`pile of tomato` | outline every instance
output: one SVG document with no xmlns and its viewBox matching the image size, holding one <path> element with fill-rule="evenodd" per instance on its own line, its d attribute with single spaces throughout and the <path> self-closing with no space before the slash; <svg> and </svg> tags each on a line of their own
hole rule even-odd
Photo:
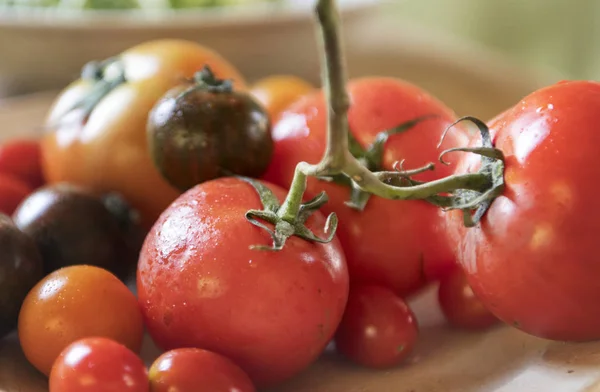
<svg viewBox="0 0 600 392">
<path fill-rule="evenodd" d="M 309 178 L 304 196 L 307 202 L 325 191 L 329 201 L 306 219 L 306 228 L 323 238 L 327 214 L 335 213 L 340 221 L 332 241 L 322 243 L 291 236 L 280 250 L 265 249 L 273 240 L 270 225 L 249 223 L 248 211 L 277 209 L 284 200 L 299 162 L 318 163 L 326 150 L 327 104 L 323 91 L 293 76 L 274 76 L 251 84 L 218 53 L 189 41 L 159 40 L 134 47 L 107 61 L 86 65 L 81 77 L 59 94 L 48 116 L 41 140 L 13 140 L 0 145 L 0 334 L 5 335 L 16 329 L 25 356 L 37 370 L 49 377 L 50 391 L 246 392 L 279 385 L 309 367 L 333 341 L 338 352 L 357 364 L 374 368 L 398 367 L 411 353 L 419 338 L 419 326 L 408 300 L 431 285 L 437 285 L 440 306 L 450 326 L 481 331 L 502 321 L 539 337 L 561 340 L 600 339 L 600 286 L 595 281 L 600 265 L 593 247 L 600 225 L 595 206 L 595 179 L 600 178 L 600 165 L 594 164 L 600 121 L 600 84 L 593 82 L 563 82 L 535 92 L 488 123 L 496 147 L 504 152 L 506 189 L 475 228 L 465 228 L 460 211 L 445 211 L 424 200 L 397 201 L 366 195 L 335 179 Z M 372 171 L 412 169 L 437 160 L 441 150 L 479 145 L 480 137 L 462 125 L 450 127 L 458 118 L 450 108 L 419 87 L 396 78 L 368 77 L 348 81 L 351 105 L 348 115 L 352 152 Z M 414 176 L 415 181 L 433 181 L 478 170 L 480 156 L 456 151 L 445 164 Z M 139 355 L 145 331 L 164 353 L 147 368 Z M 422 117 L 411 129 L 391 133 L 382 144 L 382 133 Z M 134 278 L 136 291 L 126 286 Z"/>
</svg>

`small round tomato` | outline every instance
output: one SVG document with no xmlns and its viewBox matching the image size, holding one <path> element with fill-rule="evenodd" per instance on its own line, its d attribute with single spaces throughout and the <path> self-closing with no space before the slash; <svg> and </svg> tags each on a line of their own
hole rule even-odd
<svg viewBox="0 0 600 392">
<path fill-rule="evenodd" d="M 254 186 L 239 178 L 225 177 L 203 183 L 187 191 L 163 213 L 146 238 L 138 265 L 137 289 L 147 328 L 157 345 L 165 350 L 188 347 L 202 348 L 227 356 L 247 372 L 257 387 L 278 383 L 302 371 L 320 355 L 333 335 L 343 314 L 348 292 L 348 273 L 342 248 L 336 238 L 327 244 L 313 243 L 295 236 L 290 237 L 280 252 L 249 248 L 254 245 L 269 245 L 273 241 L 268 232 L 251 224 L 244 216 L 249 211 L 264 208 Z M 305 223 L 318 236 L 324 236 L 325 218 L 317 211 Z M 264 183 L 281 203 L 286 193 L 282 188 Z"/>
<path fill-rule="evenodd" d="M 3 213 L 7 215 L 12 215 L 19 205 L 33 190 L 32 188 L 20 180 L 9 175 L 3 174 L 0 173 L 0 213 Z"/>
<path fill-rule="evenodd" d="M 33 240 L 17 228 L 8 216 L 0 214 L 0 335 L 0 339 L 13 330 L 17 325 L 17 321 L 21 304 L 30 290 L 43 276 L 42 258 Z"/>
<path fill-rule="evenodd" d="M 247 374 L 230 360 L 223 356 L 206 350 L 191 348 L 171 350 L 163 354 L 155 360 L 149 371 L 151 392 L 170 392 L 174 391 L 183 392 L 254 392 L 255 388 Z"/>
<path fill-rule="evenodd" d="M 174 186 L 184 191 L 202 182 L 226 175 L 238 175 L 257 178 L 263 174 L 270 162 L 273 146 L 270 130 L 270 121 L 262 106 L 246 92 L 234 90 L 230 81 L 216 79 L 210 68 L 206 67 L 194 75 L 194 80 L 188 81 L 170 90 L 159 100 L 150 113 L 147 128 L 151 156 L 156 166 L 164 177 Z"/>
<path fill-rule="evenodd" d="M 18 325 L 19 340 L 24 353 L 31 364 L 44 374 L 48 375 L 55 360 L 63 349 L 74 341 L 91 336 L 107 337 L 116 340 L 136 352 L 140 351 L 143 334 L 143 320 L 136 297 L 116 276 L 103 269 L 91 266 L 80 265 L 60 269 L 46 276 L 29 292 L 22 305 L 19 316 Z"/>
<path fill-rule="evenodd" d="M 31 188 L 35 189 L 44 183 L 43 175 L 41 167 L 41 153 L 39 141 L 34 140 L 24 140 L 16 139 L 0 144 L 0 173 L 6 174 L 14 177 L 25 183 Z"/>
<path fill-rule="evenodd" d="M 600 232 L 600 209 L 597 205 L 597 180 L 600 176 L 600 165 L 596 164 L 600 142 L 600 83 L 589 81 L 570 81 L 549 86 L 536 91 L 488 123 L 496 147 L 505 153 L 505 189 L 502 195 L 494 200 L 478 226 L 465 229 L 460 211 L 447 212 L 449 234 L 456 245 L 458 259 L 475 294 L 490 311 L 503 321 L 533 335 L 547 339 L 574 341 L 596 340 L 600 338 L 600 285 L 597 278 L 600 274 L 600 260 L 597 254 L 598 236 Z M 479 170 L 481 160 L 476 155 L 459 153 L 463 156 L 455 172 L 460 174 Z M 472 143 L 480 144 L 479 136 Z"/>
<path fill-rule="evenodd" d="M 118 220 L 106 207 L 101 198 L 85 189 L 69 184 L 55 184 L 40 188 L 26 198 L 13 214 L 13 219 L 17 227 L 32 238 L 42 254 L 45 272 L 49 273 L 62 267 L 80 264 L 92 265 L 108 269 L 122 278 L 135 266 L 137 258 L 127 245 L 125 234 L 121 229 Z"/>
<path fill-rule="evenodd" d="M 217 53 L 194 42 L 165 39 L 145 43 L 135 46 L 108 60 L 88 64 L 82 72 L 82 77 L 70 85 L 58 96 L 49 113 L 46 123 L 51 132 L 46 133 L 42 141 L 42 166 L 48 182 L 70 182 L 88 187 L 100 193 L 117 192 L 123 195 L 141 215 L 143 224 L 149 228 L 159 215 L 180 193 L 165 180 L 156 169 L 149 154 L 146 132 L 148 114 L 159 98 L 172 88 L 208 64 L 219 78 L 232 79 L 237 89 L 245 89 L 245 82 L 237 70 Z"/>
<path fill-rule="evenodd" d="M 111 339 L 100 337 L 92 337 L 79 340 L 72 343 L 64 349 L 54 363 L 49 378 L 49 392 L 149 392 L 149 383 L 146 368 L 141 359 L 133 352 L 123 345 Z"/>
<path fill-rule="evenodd" d="M 418 327 L 416 319 L 412 311 L 404 301 L 387 288 L 375 286 L 358 286 L 351 289 L 346 310 L 335 337 L 336 348 L 342 354 L 360 365 L 373 368 L 384 368 L 398 365 L 410 355 L 418 337 Z"/>
<path fill-rule="evenodd" d="M 497 324 L 499 320 L 490 312 L 476 296 L 468 283 L 464 274 L 460 269 L 456 269 L 454 272 L 440 280 L 440 284 L 438 290 L 438 300 L 442 311 L 445 317 L 451 325 L 461 328 L 477 330 L 485 329 Z"/>
<path fill-rule="evenodd" d="M 370 197 L 363 211 L 347 206 L 351 192 L 349 187 L 336 183 L 309 178 L 306 197 L 311 198 L 325 190 L 330 201 L 321 208 L 324 213 L 335 212 L 340 220 L 337 234 L 345 251 L 352 281 L 361 284 L 376 284 L 391 288 L 399 295 L 405 296 L 424 286 L 427 279 L 435 279 L 446 270 L 448 265 L 455 265 L 455 259 L 443 233 L 443 220 L 439 208 L 421 200 L 405 201 L 388 200 L 378 197 Z M 384 78 L 365 78 L 351 81 L 348 86 L 351 104 L 348 116 L 350 131 L 363 151 L 370 148 L 380 133 L 427 115 L 436 115 L 403 132 L 391 135 L 385 144 L 377 162 L 369 159 L 370 170 L 393 170 L 395 162 L 404 161 L 404 169 L 412 169 L 437 161 L 440 151 L 436 146 L 445 128 L 455 120 L 455 115 L 443 104 L 419 88 L 400 80 Z M 322 158 L 326 147 L 327 107 L 323 92 L 317 92 L 301 99 L 286 110 L 275 124 L 273 130 L 275 146 L 272 162 L 264 178 L 287 189 L 291 184 L 297 164 L 301 161 L 316 163 Z M 441 149 L 466 145 L 466 137 L 461 128 L 452 128 Z M 438 164 L 436 170 L 423 173 L 413 178 L 426 181 L 450 175 L 453 168 Z"/>
<path fill-rule="evenodd" d="M 280 113 L 296 100 L 315 89 L 311 84 L 300 78 L 290 75 L 274 75 L 262 79 L 258 81 L 251 86 L 250 92 L 267 110 L 271 119 L 275 119 Z"/>
</svg>

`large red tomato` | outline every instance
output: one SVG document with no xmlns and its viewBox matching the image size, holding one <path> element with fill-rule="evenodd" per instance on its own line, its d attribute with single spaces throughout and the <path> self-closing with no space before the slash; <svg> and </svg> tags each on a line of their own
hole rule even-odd
<svg viewBox="0 0 600 392">
<path fill-rule="evenodd" d="M 258 386 L 270 385 L 288 378 L 302 370 L 317 358 L 332 337 L 342 317 L 348 294 L 348 274 L 344 255 L 337 238 L 327 244 L 312 243 L 297 237 L 291 237 L 280 252 L 250 249 L 251 245 L 269 245 L 272 239 L 266 231 L 251 224 L 244 217 L 249 209 L 262 209 L 258 194 L 250 184 L 237 178 L 228 177 L 206 182 L 191 189 L 181 196 L 163 213 L 146 238 L 139 261 L 137 285 L 139 297 L 149 332 L 157 344 L 164 349 L 191 347 L 203 348 L 226 356 L 243 368 Z M 325 218 L 317 211 L 306 223 L 318 235 L 323 235 Z M 281 188 L 267 184 L 281 202 L 286 192 Z"/>
<path fill-rule="evenodd" d="M 600 256 L 596 253 L 600 228 L 600 210 L 597 205 L 597 181 L 600 176 L 600 166 L 596 162 L 600 139 L 600 83 L 583 81 L 559 83 L 536 91 L 489 123 L 497 147 L 503 151 L 506 159 L 505 176 L 506 188 L 504 194 L 495 200 L 478 226 L 468 229 L 463 228 L 460 212 L 448 213 L 449 231 L 453 239 L 459 241 L 458 256 L 473 290 L 486 307 L 502 320 L 526 332 L 540 337 L 559 340 L 587 340 L 600 338 Z M 479 157 L 467 153 L 456 169 L 460 173 L 476 170 L 479 165 Z"/>
<path fill-rule="evenodd" d="M 400 295 L 406 295 L 421 287 L 428 277 L 439 277 L 448 266 L 453 266 L 453 257 L 441 231 L 443 221 L 439 209 L 423 201 L 394 201 L 372 196 L 362 213 L 345 205 L 350 193 L 348 187 L 311 178 L 308 182 L 307 197 L 313 197 L 324 189 L 331 200 L 323 208 L 324 212 L 337 212 L 340 224 L 337 232 L 345 251 L 352 280 L 363 283 L 384 285 Z M 351 104 L 348 115 L 351 133 L 364 148 L 372 144 L 379 132 L 388 130 L 424 115 L 437 115 L 438 118 L 426 120 L 406 132 L 391 136 L 385 145 L 381 167 L 386 170 L 392 170 L 395 162 L 404 160 L 404 168 L 411 169 L 436 161 L 441 150 L 436 147 L 445 128 L 455 120 L 455 115 L 443 104 L 422 90 L 401 80 L 384 78 L 364 78 L 350 82 L 348 88 Z M 274 157 L 264 179 L 289 188 L 297 162 L 317 163 L 325 151 L 327 115 L 326 103 L 322 92 L 317 92 L 296 102 L 281 115 L 274 126 L 273 135 L 275 143 Z M 460 128 L 454 128 L 448 135 L 442 148 L 454 147 L 466 143 L 466 137 Z M 453 169 L 440 164 L 434 172 L 425 172 L 414 179 L 431 180 L 451 174 Z"/>
</svg>

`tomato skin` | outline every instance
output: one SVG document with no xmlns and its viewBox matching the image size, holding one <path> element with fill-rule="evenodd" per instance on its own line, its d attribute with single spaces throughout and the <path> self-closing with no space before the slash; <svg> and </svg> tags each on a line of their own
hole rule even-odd
<svg viewBox="0 0 600 392">
<path fill-rule="evenodd" d="M 30 291 L 24 301 L 19 314 L 18 327 L 19 339 L 24 353 L 29 362 L 41 372 L 48 375 L 54 362 L 64 348 L 73 342 L 86 337 L 95 336 L 112 338 L 138 353 L 141 347 L 144 326 L 141 312 L 135 296 L 116 276 L 101 268 L 83 265 L 77 265 L 60 269 L 46 276 Z"/>
<path fill-rule="evenodd" d="M 237 175 L 255 178 L 263 175 L 270 162 L 273 145 L 271 137 L 269 117 L 265 110 L 250 94 L 227 87 L 225 81 L 216 81 L 208 69 L 204 69 L 194 77 L 201 79 L 194 82 L 186 82 L 170 90 L 159 100 L 150 113 L 148 119 L 147 130 L 150 153 L 155 165 L 164 177 L 174 186 L 184 191 L 202 182 L 227 175 Z M 182 139 L 188 142 L 182 144 Z"/>
<path fill-rule="evenodd" d="M 8 175 L 0 173 L 0 213 L 3 213 L 7 215 L 12 215 L 19 205 L 29 194 L 33 192 L 33 189 L 20 180 Z"/>
<path fill-rule="evenodd" d="M 438 301 L 442 311 L 446 319 L 452 326 L 472 330 L 482 330 L 498 324 L 499 320 L 491 313 L 475 295 L 468 283 L 465 275 L 460 269 L 456 269 L 453 273 L 440 280 L 440 284 L 438 290 Z"/>
<path fill-rule="evenodd" d="M 54 363 L 49 378 L 49 392 L 110 392 L 114 391 L 131 392 L 149 392 L 149 383 L 145 365 L 139 357 L 125 346 L 113 340 L 101 337 L 92 337 L 79 340 L 66 347 Z"/>
<path fill-rule="evenodd" d="M 403 297 L 423 287 L 427 279 L 435 279 L 456 262 L 443 234 L 443 217 L 438 209 L 423 201 L 395 201 L 372 196 L 362 213 L 343 204 L 349 199 L 349 190 L 339 185 L 309 178 L 306 197 L 314 197 L 324 189 L 330 200 L 321 210 L 325 213 L 336 212 L 340 222 L 337 233 L 345 251 L 352 281 L 357 283 L 384 285 Z M 359 143 L 366 146 L 372 143 L 377 133 L 390 129 L 423 115 L 438 114 L 440 118 L 427 120 L 406 132 L 392 136 L 385 146 L 383 167 L 391 171 L 395 162 L 404 159 L 406 169 L 415 168 L 437 160 L 440 150 L 436 146 L 444 129 L 455 120 L 454 114 L 441 103 L 420 89 L 400 80 L 384 78 L 365 78 L 351 81 L 348 86 L 351 104 L 348 116 L 351 131 Z M 297 162 L 317 163 L 325 152 L 327 118 L 325 101 L 322 92 L 317 92 L 301 99 L 286 110 L 275 123 L 273 133 L 275 147 L 272 163 L 263 178 L 284 187 L 290 187 Z M 450 131 L 442 147 L 447 148 L 467 143 L 463 130 L 457 127 Z M 426 172 L 414 178 L 423 180 L 430 180 L 451 174 L 452 168 L 438 164 L 435 172 Z"/>
<path fill-rule="evenodd" d="M 457 256 L 475 293 L 488 309 L 503 321 L 535 336 L 555 340 L 582 341 L 600 339 L 600 287 L 596 278 L 600 273 L 600 261 L 596 255 L 597 235 L 600 230 L 600 213 L 596 206 L 597 183 L 595 179 L 600 177 L 600 166 L 593 163 L 597 156 L 597 146 L 600 142 L 600 83 L 585 81 L 574 81 L 560 83 L 538 90 L 488 123 L 496 145 L 506 156 L 505 193 L 495 200 L 479 225 L 470 229 L 464 229 L 460 213 L 447 213 L 448 231 L 451 239 L 457 242 Z M 470 172 L 479 166 L 477 157 L 466 154 L 456 169 L 458 173 Z"/>
<path fill-rule="evenodd" d="M 23 139 L 15 139 L 6 142 L 0 145 L 0 173 L 12 176 L 20 180 L 26 184 L 31 188 L 35 189 L 43 185 L 44 181 L 41 165 L 41 151 L 39 141 Z"/>
<path fill-rule="evenodd" d="M 237 89 L 245 89 L 245 82 L 237 70 L 217 53 L 192 42 L 167 39 L 147 42 L 126 50 L 119 56 L 122 61 L 127 81 L 108 93 L 94 108 L 86 123 L 72 113 L 59 123 L 62 117 L 80 98 L 90 93 L 93 84 L 83 79 L 77 80 L 63 90 L 56 100 L 48 115 L 46 125 L 53 131 L 46 134 L 42 141 L 42 166 L 48 182 L 69 182 L 88 187 L 100 193 L 116 191 L 122 194 L 141 214 L 142 221 L 146 227 L 150 227 L 159 215 L 180 193 L 166 182 L 154 167 L 147 147 L 146 128 L 148 114 L 156 102 L 164 93 L 208 64 L 218 77 L 232 79 Z"/>
<path fill-rule="evenodd" d="M 290 105 L 301 97 L 309 93 L 315 89 L 314 86 L 300 78 L 290 75 L 273 75 L 257 81 L 250 87 L 250 92 L 267 110 L 271 119 L 274 119 Z"/>
<path fill-rule="evenodd" d="M 146 238 L 138 265 L 138 295 L 148 330 L 157 345 L 166 350 L 185 347 L 203 348 L 227 356 L 247 372 L 257 387 L 276 384 L 303 370 L 319 356 L 334 333 L 342 316 L 348 293 L 348 273 L 342 249 L 336 237 L 330 244 L 315 244 L 292 236 L 281 251 L 276 252 L 248 249 L 252 245 L 271 245 L 271 238 L 266 231 L 250 224 L 244 217 L 248 209 L 262 209 L 258 194 L 248 183 L 236 178 L 227 177 L 206 182 L 187 191 L 163 213 Z M 318 211 L 306 223 L 316 235 L 323 235 L 324 217 Z M 265 183 L 281 201 L 287 193 L 281 188 Z"/>
<path fill-rule="evenodd" d="M 386 368 L 396 366 L 408 357 L 411 353 L 418 337 L 418 327 L 415 315 L 405 302 L 390 290 L 379 286 L 359 286 L 351 289 L 345 314 L 336 334 L 335 341 L 337 350 L 350 359 L 363 366 L 374 368 Z"/>
<path fill-rule="evenodd" d="M 255 392 L 255 388 L 247 374 L 230 360 L 218 354 L 205 350 L 193 348 L 185 348 L 168 351 L 157 358 L 150 368 L 149 372 L 151 392 L 169 392 L 175 390 L 181 392 Z"/>
</svg>

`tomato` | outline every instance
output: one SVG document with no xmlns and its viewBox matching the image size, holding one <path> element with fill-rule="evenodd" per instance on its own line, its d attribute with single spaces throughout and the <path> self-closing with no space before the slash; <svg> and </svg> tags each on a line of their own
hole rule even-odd
<svg viewBox="0 0 600 392">
<path fill-rule="evenodd" d="M 174 391 L 183 392 L 254 392 L 255 389 L 247 374 L 227 358 L 215 353 L 205 350 L 193 348 L 186 348 L 168 351 L 155 360 L 149 371 L 151 392 L 170 392 Z"/>
<path fill-rule="evenodd" d="M 135 267 L 137 256 L 128 248 L 125 233 L 119 228 L 119 221 L 105 206 L 101 199 L 87 190 L 70 184 L 56 184 L 40 188 L 26 198 L 13 214 L 13 219 L 17 227 L 33 239 L 42 256 L 44 264 L 44 271 L 48 273 L 65 266 L 81 264 L 92 265 L 108 269 L 120 277 L 125 277 L 129 271 Z"/>
<path fill-rule="evenodd" d="M 345 205 L 350 197 L 349 187 L 309 178 L 306 197 L 313 197 L 324 190 L 331 200 L 321 210 L 327 213 L 336 212 L 340 222 L 337 232 L 347 257 L 351 280 L 358 283 L 383 285 L 392 289 L 402 297 L 422 287 L 427 278 L 436 278 L 454 263 L 454 258 L 443 234 L 443 220 L 439 209 L 423 201 L 395 201 L 371 196 L 363 212 Z M 413 169 L 437 160 L 440 151 L 436 146 L 445 128 L 455 120 L 454 114 L 440 102 L 420 89 L 400 80 L 381 78 L 365 78 L 349 82 L 348 90 L 352 104 L 348 116 L 351 131 L 354 137 L 363 148 L 372 144 L 378 133 L 425 115 L 438 115 L 438 118 L 425 120 L 406 132 L 391 136 L 384 146 L 382 168 L 392 170 L 395 162 L 403 160 L 405 169 Z M 275 147 L 272 163 L 263 178 L 284 187 L 290 187 L 297 162 L 317 163 L 325 152 L 327 113 L 323 92 L 318 92 L 301 99 L 286 110 L 276 122 L 273 131 Z M 461 128 L 454 128 L 448 136 L 442 148 L 447 148 L 467 143 Z M 429 180 L 451 174 L 453 169 L 439 164 L 436 171 L 420 174 L 414 179 Z"/>
<path fill-rule="evenodd" d="M 149 383 L 145 366 L 141 359 L 133 352 L 123 345 L 111 339 L 100 337 L 91 337 L 82 339 L 72 343 L 64 349 L 54 363 L 49 378 L 49 392 L 110 392 L 114 391 L 133 392 L 149 392 Z"/>
<path fill-rule="evenodd" d="M 0 213 L 12 215 L 19 205 L 33 190 L 32 188 L 20 180 L 8 175 L 0 173 Z"/>
<path fill-rule="evenodd" d="M 498 323 L 498 319 L 484 306 L 471 289 L 464 274 L 460 269 L 456 269 L 454 272 L 441 280 L 438 290 L 438 299 L 442 312 L 449 323 L 454 326 L 467 329 L 479 330 L 488 328 Z"/>
<path fill-rule="evenodd" d="M 0 252 L 1 256 L 0 261 L 0 340 L 17 326 L 18 316 L 21 304 L 29 291 L 43 276 L 42 258 L 33 240 L 17 228 L 8 216 L 0 214 Z"/>
<path fill-rule="evenodd" d="M 18 327 L 19 338 L 24 354 L 31 364 L 44 374 L 48 375 L 54 362 L 64 348 L 75 341 L 87 337 L 94 336 L 112 338 L 138 353 L 141 347 L 143 332 L 143 320 L 136 297 L 117 277 L 105 270 L 97 267 L 80 265 L 63 268 L 48 275 L 31 290 L 24 301 L 19 314 Z"/>
<path fill-rule="evenodd" d="M 596 278 L 600 273 L 600 260 L 596 254 L 600 224 L 600 211 L 596 206 L 597 180 L 600 176 L 600 166 L 594 163 L 600 138 L 600 82 L 574 81 L 555 84 L 534 92 L 488 123 L 495 144 L 505 155 L 505 193 L 494 200 L 478 226 L 464 229 L 460 212 L 447 213 L 449 238 L 457 242 L 457 256 L 465 271 L 468 281 L 476 295 L 489 310 L 503 321 L 528 333 L 547 339 L 577 341 L 600 339 L 600 287 Z M 471 172 L 479 167 L 479 158 L 471 154 L 462 155 L 457 173 Z"/>
<path fill-rule="evenodd" d="M 205 68 L 194 76 L 194 81 L 186 82 L 170 90 L 164 97 L 159 100 L 150 113 L 147 128 L 152 159 L 161 173 L 172 185 L 184 191 L 199 183 L 222 176 L 234 174 L 251 177 L 259 177 L 264 173 L 271 159 L 273 144 L 270 131 L 270 122 L 267 114 L 260 104 L 248 93 L 233 89 L 230 82 L 217 79 L 209 68 Z"/>
<path fill-rule="evenodd" d="M 147 328 L 157 345 L 165 350 L 188 347 L 202 348 L 227 356 L 247 372 L 257 387 L 274 384 L 293 376 L 314 361 L 324 349 L 339 324 L 347 300 L 348 276 L 344 255 L 338 239 L 326 244 L 313 243 L 297 237 L 290 237 L 281 251 L 250 250 L 251 245 L 268 245 L 272 241 L 267 231 L 250 224 L 245 217 L 247 210 L 263 208 L 258 193 L 248 182 L 233 177 L 226 177 L 203 183 L 187 191 L 163 213 L 146 238 L 138 265 L 137 289 Z M 305 224 L 317 235 L 323 235 L 324 217 L 317 211 Z M 286 193 L 285 189 L 266 183 L 281 203 Z"/>
<path fill-rule="evenodd" d="M 398 365 L 410 355 L 418 337 L 418 328 L 417 321 L 412 311 L 404 301 L 387 288 L 376 286 L 358 286 L 351 289 L 346 310 L 335 337 L 336 349 L 350 359 L 363 366 L 374 368 L 385 368 Z"/>
<path fill-rule="evenodd" d="M 65 181 L 83 185 L 102 193 L 118 191 L 141 213 L 143 223 L 149 227 L 163 210 L 179 195 L 178 191 L 168 184 L 154 167 L 147 148 L 146 125 L 148 114 L 155 103 L 167 91 L 208 64 L 219 77 L 233 80 L 236 87 L 244 89 L 245 82 L 236 69 L 218 54 L 195 43 L 177 40 L 160 40 L 147 42 L 131 48 L 102 64 L 91 64 L 86 67 L 81 78 L 70 85 L 58 96 L 49 113 L 45 126 L 52 130 L 42 139 L 42 165 L 47 180 L 52 183 Z M 84 111 L 91 106 L 89 115 Z"/>
<path fill-rule="evenodd" d="M 304 80 L 295 76 L 289 75 L 273 75 L 257 81 L 250 87 L 250 92 L 267 110 L 271 119 L 275 119 L 278 115 L 292 103 L 315 89 L 311 84 Z"/>
<path fill-rule="evenodd" d="M 39 142 L 35 140 L 20 139 L 16 139 L 0 144 L 0 173 L 12 176 L 28 185 L 29 187 L 34 189 L 44 184 L 43 176 L 40 159 L 41 152 Z"/>
</svg>

